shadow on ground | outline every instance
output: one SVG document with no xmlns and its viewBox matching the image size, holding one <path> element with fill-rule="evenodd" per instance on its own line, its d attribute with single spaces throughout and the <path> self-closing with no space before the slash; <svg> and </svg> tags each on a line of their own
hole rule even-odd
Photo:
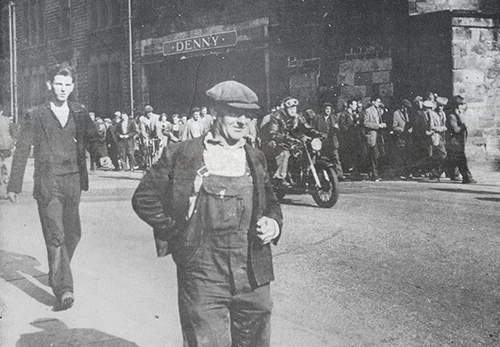
<svg viewBox="0 0 500 347">
<path fill-rule="evenodd" d="M 317 208 L 321 208 L 318 206 L 314 203 L 308 204 L 309 203 L 296 202 L 298 201 L 290 198 L 284 198 L 280 200 L 280 204 L 284 205 L 299 206 Z"/>
<path fill-rule="evenodd" d="M 499 202 L 500 202 L 500 198 L 487 198 L 479 197 L 475 199 L 477 199 L 483 201 Z"/>
<path fill-rule="evenodd" d="M 109 334 L 93 329 L 69 329 L 64 323 L 57 319 L 47 318 L 43 319 L 38 319 L 30 324 L 44 331 L 22 335 L 16 344 L 16 347 L 39 347 L 43 346 L 60 347 L 75 346 L 124 347 L 138 347 L 137 344 Z"/>
<path fill-rule="evenodd" d="M 39 261 L 32 257 L 26 255 L 0 250 L 0 277 L 9 283 L 15 286 L 39 302 L 47 306 L 53 306 L 56 300 L 54 296 L 28 279 L 26 275 L 30 276 L 44 286 L 48 286 L 48 275 L 38 270 L 36 267 L 40 265 Z"/>
<path fill-rule="evenodd" d="M 452 188 L 429 188 L 432 190 L 448 192 L 457 193 L 476 194 L 496 195 L 500 195 L 500 193 L 498 192 L 485 191 L 473 190 L 466 189 Z"/>
</svg>

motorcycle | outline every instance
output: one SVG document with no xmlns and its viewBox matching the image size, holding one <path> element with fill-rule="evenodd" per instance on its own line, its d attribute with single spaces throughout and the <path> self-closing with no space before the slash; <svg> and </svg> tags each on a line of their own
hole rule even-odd
<svg viewBox="0 0 500 347">
<path fill-rule="evenodd" d="M 276 195 L 281 201 L 286 194 L 302 194 L 307 193 L 311 194 L 315 202 L 319 207 L 326 208 L 330 208 L 334 206 L 338 199 L 338 180 L 330 159 L 321 152 L 325 141 L 322 137 L 304 140 L 294 140 L 288 147 L 290 154 L 287 177 L 286 182 L 290 185 L 276 184 L 273 187 Z"/>
</svg>

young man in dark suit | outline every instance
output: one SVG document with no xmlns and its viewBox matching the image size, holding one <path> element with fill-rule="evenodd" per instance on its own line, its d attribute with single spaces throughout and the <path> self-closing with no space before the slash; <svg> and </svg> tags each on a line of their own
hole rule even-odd
<svg viewBox="0 0 500 347">
<path fill-rule="evenodd" d="M 88 175 L 85 150 L 95 154 L 99 136 L 85 106 L 68 100 L 75 87 L 75 72 L 70 66 L 58 65 L 49 73 L 47 84 L 50 96 L 46 103 L 27 112 L 22 122 L 19 139 L 14 155 L 8 189 L 8 198 L 13 202 L 18 202 L 18 195 L 21 191 L 27 161 L 32 145 L 35 163 L 33 196 L 36 200 L 48 255 L 49 269 L 49 283 L 57 299 L 56 310 L 64 310 L 70 308 L 74 302 L 72 273 L 70 263 L 81 236 L 79 209 L 81 190 L 88 190 Z M 107 164 L 109 158 L 104 156 L 101 160 L 102 164 Z"/>
</svg>

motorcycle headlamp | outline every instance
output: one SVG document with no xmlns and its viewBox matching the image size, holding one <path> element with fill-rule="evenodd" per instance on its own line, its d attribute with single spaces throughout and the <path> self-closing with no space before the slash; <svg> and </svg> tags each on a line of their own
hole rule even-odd
<svg viewBox="0 0 500 347">
<path fill-rule="evenodd" d="M 322 143 L 321 139 L 317 138 L 315 138 L 311 140 L 311 148 L 316 151 L 320 151 L 322 147 Z"/>
</svg>

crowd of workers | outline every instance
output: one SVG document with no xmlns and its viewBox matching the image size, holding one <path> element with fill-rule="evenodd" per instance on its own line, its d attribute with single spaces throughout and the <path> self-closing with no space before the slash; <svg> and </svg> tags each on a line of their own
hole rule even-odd
<svg viewBox="0 0 500 347">
<path fill-rule="evenodd" d="M 467 107 L 464 98 L 458 95 L 449 99 L 430 92 L 426 97 L 416 96 L 412 102 L 404 98 L 393 110 L 387 109 L 379 97 L 372 97 L 368 106 L 360 100 L 351 99 L 339 110 L 335 110 L 333 103 L 324 102 L 318 112 L 310 108 L 300 112 L 298 99 L 287 97 L 265 117 L 254 116 L 247 138 L 249 143 L 263 150 L 266 155 L 272 178 L 286 186 L 287 167 L 290 155 L 288 149 L 291 142 L 319 136 L 325 138 L 324 154 L 328 156 L 340 180 L 368 178 L 379 182 L 382 177 L 392 179 L 411 179 L 417 177 L 426 177 L 432 180 L 438 180 L 443 176 L 465 183 L 475 183 L 468 168 L 465 153 L 467 130 L 465 115 Z M 148 169 L 159 157 L 164 147 L 170 144 L 198 137 L 208 132 L 215 120 L 206 107 L 195 107 L 190 111 L 189 116 L 176 114 L 156 114 L 149 104 L 141 116 L 135 119 L 120 111 L 115 112 L 114 119 L 91 116 L 101 137 L 101 149 L 95 158 L 91 158 L 91 170 L 99 165 L 99 156 L 110 156 L 115 170 Z"/>
<path fill-rule="evenodd" d="M 213 122 L 213 118 L 207 111 L 207 107 L 195 108 L 190 111 L 190 116 L 175 114 L 167 116 L 167 113 L 156 114 L 151 106 L 147 105 L 144 109 L 144 113 L 136 119 L 124 112 L 116 111 L 113 119 L 96 117 L 95 113 L 90 112 L 91 119 L 93 120 L 100 137 L 100 144 L 98 152 L 91 159 L 91 170 L 95 170 L 99 165 L 99 157 L 110 156 L 115 171 L 127 170 L 148 169 L 159 157 L 164 147 L 169 144 L 198 137 L 208 132 Z"/>
</svg>

